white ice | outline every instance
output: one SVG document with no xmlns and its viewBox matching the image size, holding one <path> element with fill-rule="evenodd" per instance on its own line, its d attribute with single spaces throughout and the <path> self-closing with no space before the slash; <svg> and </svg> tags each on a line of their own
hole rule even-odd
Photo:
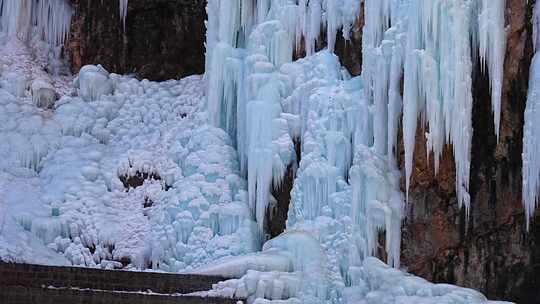
<svg viewBox="0 0 540 304">
<path fill-rule="evenodd" d="M 83 100 L 88 101 L 95 101 L 103 95 L 108 95 L 113 93 L 114 89 L 113 82 L 109 76 L 109 72 L 100 65 L 96 66 L 91 65 L 87 65 L 82 67 L 77 78 L 76 78 L 74 83 L 74 87 L 78 89 L 79 95 Z"/>
</svg>

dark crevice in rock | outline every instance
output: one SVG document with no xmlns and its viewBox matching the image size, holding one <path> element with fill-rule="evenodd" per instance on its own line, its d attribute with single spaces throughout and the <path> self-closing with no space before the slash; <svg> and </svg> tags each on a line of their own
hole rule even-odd
<svg viewBox="0 0 540 304">
<path fill-rule="evenodd" d="M 364 24 L 363 4 L 362 2 L 361 14 L 353 25 L 349 36 L 349 40 L 344 40 L 341 29 L 338 33 L 336 41 L 335 50 L 336 55 L 340 58 L 341 63 L 353 77 L 361 74 L 362 66 L 362 31 Z"/>
<path fill-rule="evenodd" d="M 158 174 L 154 173 L 150 173 L 137 171 L 134 175 L 128 176 L 130 175 L 123 175 L 119 176 L 120 181 L 123 183 L 124 187 L 127 191 L 132 188 L 136 188 L 141 186 L 143 185 L 145 180 L 155 180 L 160 182 L 161 178 Z"/>
<path fill-rule="evenodd" d="M 70 39 L 67 49 L 70 55 L 73 72 L 77 72 L 85 64 L 102 64 L 108 71 L 123 74 L 134 73 L 137 77 L 153 80 L 166 80 L 204 72 L 204 55 L 205 25 L 206 13 L 205 9 L 206 1 L 202 0 L 129 0 L 125 31 L 119 15 L 119 1 L 71 0 L 74 11 Z"/>
<path fill-rule="evenodd" d="M 122 265 L 124 268 L 131 264 L 131 259 L 128 257 L 122 257 L 119 261 Z"/>
<path fill-rule="evenodd" d="M 272 187 L 272 195 L 276 200 L 276 205 L 268 209 L 266 214 L 267 232 L 272 239 L 285 231 L 286 223 L 289 207 L 291 196 L 291 192 L 295 176 L 295 171 L 293 165 L 289 165 L 286 173 L 280 186 L 278 187 Z"/>
<path fill-rule="evenodd" d="M 149 208 L 153 206 L 154 202 L 150 198 L 146 197 L 145 197 L 143 205 L 143 208 Z"/>
<path fill-rule="evenodd" d="M 271 192 L 276 201 L 276 205 L 267 210 L 265 221 L 266 230 L 271 239 L 279 235 L 285 231 L 291 196 L 291 192 L 293 188 L 296 175 L 296 168 L 298 168 L 301 158 L 301 141 L 296 137 L 293 141 L 296 154 L 296 161 L 288 165 L 286 173 L 279 187 L 272 187 Z"/>
</svg>

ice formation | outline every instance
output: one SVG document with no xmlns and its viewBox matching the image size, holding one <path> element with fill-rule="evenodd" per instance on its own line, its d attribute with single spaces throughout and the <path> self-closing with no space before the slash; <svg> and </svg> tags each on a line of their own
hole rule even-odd
<svg viewBox="0 0 540 304">
<path fill-rule="evenodd" d="M 125 31 L 126 19 L 127 18 L 128 2 L 130 0 L 119 0 L 119 10 L 120 18 L 121 18 L 124 29 Z"/>
<path fill-rule="evenodd" d="M 25 75 L 16 71 L 11 72 L 7 72 L 0 75 L 0 86 L 13 95 L 17 97 L 24 97 L 25 93 L 28 83 L 28 81 Z"/>
<path fill-rule="evenodd" d="M 426 130 L 428 153 L 433 152 L 436 172 L 444 144 L 452 144 L 456 165 L 456 187 L 459 204 L 469 212 L 470 199 L 468 192 L 472 130 L 472 72 L 477 60 L 490 77 L 495 125 L 499 129 L 503 63 L 505 51 L 504 1 L 423 1 L 419 0 L 393 1 L 365 0 L 364 5 L 365 24 L 362 45 L 364 67 L 362 75 L 351 79 L 332 52 L 339 29 L 347 39 L 360 10 L 359 1 L 215 1 L 208 1 L 206 75 L 207 93 L 206 106 L 212 123 L 228 132 L 235 142 L 240 158 L 241 172 L 247 176 L 249 203 L 260 230 L 264 230 L 263 215 L 271 201 L 269 190 L 279 185 L 287 168 L 296 172 L 287 221 L 286 235 L 302 231 L 317 241 L 327 262 L 323 268 L 327 281 L 300 288 L 301 297 L 311 303 L 344 301 L 344 295 L 362 298 L 367 295 L 359 291 L 352 278 L 377 251 L 380 231 L 384 231 L 389 264 L 398 268 L 404 199 L 399 189 L 396 150 L 401 115 L 405 150 L 406 185 L 410 184 L 414 146 L 419 121 Z M 258 298 L 275 299 L 272 291 L 257 291 L 255 295 L 248 293 L 252 301 Z M 300 161 L 294 155 L 294 140 L 301 143 Z M 306 52 L 306 58 L 294 61 L 292 56 Z M 266 287 L 272 285 L 265 281 L 277 279 L 271 276 L 263 280 Z M 317 53 L 323 41 L 328 49 Z M 466 297 L 450 303 L 467 303 Z"/>
<path fill-rule="evenodd" d="M 34 56 L 40 59 L 40 64 L 47 65 L 47 69 L 55 75 L 65 75 L 69 74 L 68 68 L 64 58 L 63 47 L 69 36 L 72 13 L 72 9 L 68 0 L 0 0 L 0 43 L 9 42 L 13 37 L 17 37 L 19 40 L 32 47 Z"/>
<path fill-rule="evenodd" d="M 16 35 L 23 40 L 29 39 L 34 27 L 38 35 L 42 37 L 45 41 L 54 46 L 63 45 L 68 38 L 71 23 L 72 11 L 68 1 L 64 0 L 0 0 L 0 23 L 2 30 L 10 35 Z"/>
<path fill-rule="evenodd" d="M 239 175 L 239 164 L 228 136 L 223 130 L 207 125 L 207 115 L 198 111 L 203 91 L 201 76 L 193 76 L 181 80 L 158 83 L 105 73 L 100 67 L 87 66 L 80 72 L 79 83 L 86 93 L 79 96 L 64 96 L 54 104 L 54 111 L 35 107 L 36 98 L 43 102 L 46 98 L 35 91 L 48 86 L 40 77 L 32 81 L 32 99 L 23 86 L 21 96 L 10 87 L 0 86 L 0 140 L 4 143 L 0 147 L 0 227 L 0 255 L 3 260 L 76 265 L 107 268 L 122 267 L 143 269 L 150 268 L 171 271 L 185 270 L 202 265 L 222 257 L 250 253 L 258 248 L 256 226 L 251 217 L 247 201 L 246 182 Z M 114 87 L 107 95 L 95 94 L 105 82 L 107 88 Z"/>
<path fill-rule="evenodd" d="M 52 85 L 50 80 L 46 79 L 39 79 L 39 78 L 32 81 L 31 87 L 32 101 L 39 107 L 52 108 L 56 99 L 56 93 Z"/>
<path fill-rule="evenodd" d="M 538 40 L 540 21 L 540 5 L 535 4 L 533 22 L 533 37 L 535 52 L 530 66 L 529 83 L 528 93 L 524 118 L 524 127 L 523 150 L 522 158 L 523 164 L 522 194 L 525 213 L 527 230 L 529 229 L 530 221 L 538 205 L 538 192 L 540 189 L 540 161 L 539 157 L 540 145 L 540 125 L 538 122 L 538 116 L 540 112 L 540 56 L 538 50 Z"/>
<path fill-rule="evenodd" d="M 402 114 L 408 185 L 418 120 L 427 127 L 428 152 L 433 151 L 437 168 L 443 145 L 452 142 L 456 161 L 458 202 L 468 208 L 473 66 L 477 59 L 490 75 L 496 129 L 499 125 L 502 63 L 504 56 L 504 1 L 432 0 L 364 0 L 365 25 L 362 46 L 364 61 L 363 75 L 352 78 L 333 53 L 338 31 L 347 39 L 362 7 L 359 0 L 208 0 L 206 72 L 204 79 L 198 76 L 158 83 L 108 73 L 100 66 L 85 66 L 74 83 L 79 96 L 64 96 L 50 109 L 37 109 L 36 104 L 51 106 L 51 88 L 32 72 L 0 74 L 0 143 L 0 179 L 0 240 L 0 257 L 8 260 L 115 268 L 119 267 L 226 275 L 236 278 L 219 284 L 210 293 L 247 298 L 249 303 L 488 303 L 478 292 L 453 286 L 432 284 L 399 271 L 400 238 L 405 196 L 400 192 L 396 155 L 397 138 Z M 32 30 L 52 45 L 64 44 L 71 14 L 66 1 L 0 0 L 2 32 L 25 39 Z M 288 170 L 295 176 L 285 233 L 267 241 L 264 220 L 272 198 L 271 189 L 279 188 Z M 125 25 L 128 0 L 120 0 L 120 16 Z M 383 249 L 392 268 L 373 258 Z M 532 159 L 536 150 L 523 154 Z M 305 58 L 293 60 L 305 50 Z M 529 134 L 530 147 L 536 140 Z"/>
<path fill-rule="evenodd" d="M 468 191 L 470 164 L 470 146 L 472 135 L 472 70 L 477 58 L 471 55 L 478 54 L 483 68 L 489 71 L 491 87 L 492 102 L 497 134 L 499 129 L 503 66 L 505 53 L 504 1 L 424 1 L 412 0 L 399 2 L 381 1 L 366 1 L 366 24 L 364 28 L 363 45 L 364 62 L 363 73 L 367 96 L 376 106 L 381 105 L 375 118 L 381 133 L 388 129 L 388 149 L 394 149 L 396 133 L 396 119 L 399 115 L 399 82 L 403 71 L 404 86 L 403 91 L 403 136 L 405 151 L 405 166 L 407 190 L 410 183 L 415 140 L 419 121 L 426 126 L 427 153 L 433 152 L 436 172 L 444 144 L 452 144 L 456 165 L 456 190 L 460 206 L 464 205 L 468 214 L 470 202 Z M 388 105 L 388 110 L 384 110 L 384 105 Z"/>
<path fill-rule="evenodd" d="M 82 67 L 77 78 L 75 79 L 74 83 L 74 87 L 78 89 L 79 95 L 83 100 L 88 101 L 94 101 L 98 99 L 103 95 L 107 95 L 111 94 L 114 90 L 113 83 L 109 76 L 109 72 L 100 65 L 96 66 L 90 65 Z"/>
<path fill-rule="evenodd" d="M 483 295 L 476 291 L 447 284 L 434 284 L 390 267 L 376 258 L 368 257 L 355 266 L 351 266 L 346 285 L 339 285 L 332 289 L 324 288 L 330 283 L 324 274 L 328 266 L 332 261 L 325 256 L 323 246 L 309 233 L 297 231 L 285 233 L 265 244 L 262 252 L 217 261 L 212 264 L 197 269 L 197 273 L 213 275 L 226 275 L 234 278 L 214 285 L 214 289 L 202 295 L 246 298 L 248 303 L 261 304 L 337 303 L 371 303 L 375 304 L 412 303 L 426 303 L 430 304 L 443 303 L 465 304 L 498 303 L 502 304 L 507 302 L 488 301 Z"/>
</svg>

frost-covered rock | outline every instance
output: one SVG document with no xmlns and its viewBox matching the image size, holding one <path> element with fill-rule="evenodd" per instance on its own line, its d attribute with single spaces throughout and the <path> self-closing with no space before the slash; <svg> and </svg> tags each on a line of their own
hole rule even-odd
<svg viewBox="0 0 540 304">
<path fill-rule="evenodd" d="M 114 89 L 113 81 L 109 78 L 109 72 L 100 65 L 95 66 L 93 65 L 88 65 L 83 67 L 82 67 L 77 78 L 76 78 L 74 82 L 74 86 L 78 89 L 79 96 L 88 102 L 97 100 L 100 96 L 104 95 L 108 95 L 113 93 Z"/>
<path fill-rule="evenodd" d="M 56 100 L 56 93 L 54 88 L 48 80 L 44 79 L 39 79 L 39 78 L 32 81 L 31 88 L 32 99 L 34 103 L 39 107 L 46 108 L 52 108 Z"/>
</svg>

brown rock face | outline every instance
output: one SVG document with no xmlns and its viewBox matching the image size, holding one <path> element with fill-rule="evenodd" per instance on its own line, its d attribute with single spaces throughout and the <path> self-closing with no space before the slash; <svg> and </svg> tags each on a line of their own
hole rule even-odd
<svg viewBox="0 0 540 304">
<path fill-rule="evenodd" d="M 491 109 L 489 80 L 477 67 L 474 84 L 473 126 L 474 130 L 472 148 L 470 185 L 471 203 L 471 213 L 467 222 L 463 210 L 458 210 L 454 186 L 455 182 L 454 162 L 449 146 L 444 153 L 439 174 L 435 177 L 432 164 L 426 160 L 425 140 L 420 130 L 417 135 L 414 162 L 407 214 L 403 228 L 402 259 L 409 271 L 433 281 L 452 283 L 481 290 L 490 298 L 511 300 L 521 303 L 540 303 L 540 213 L 537 214 L 529 232 L 525 231 L 523 208 L 521 204 L 521 159 L 523 128 L 523 114 L 526 101 L 529 67 L 532 56 L 531 19 L 533 1 L 507 0 L 506 16 L 508 40 L 505 67 L 500 138 L 497 143 Z M 403 166 L 403 157 L 399 161 Z"/>
<path fill-rule="evenodd" d="M 73 72 L 77 72 L 84 64 L 101 64 L 111 72 L 122 73 L 134 73 L 139 77 L 154 80 L 165 80 L 193 74 L 200 74 L 204 72 L 205 9 L 206 1 L 202 0 L 130 0 L 128 9 L 125 30 L 119 15 L 119 5 L 118 0 L 97 1 L 93 0 L 71 0 L 75 12 L 72 25 L 70 42 L 67 48 L 71 58 Z"/>
</svg>

